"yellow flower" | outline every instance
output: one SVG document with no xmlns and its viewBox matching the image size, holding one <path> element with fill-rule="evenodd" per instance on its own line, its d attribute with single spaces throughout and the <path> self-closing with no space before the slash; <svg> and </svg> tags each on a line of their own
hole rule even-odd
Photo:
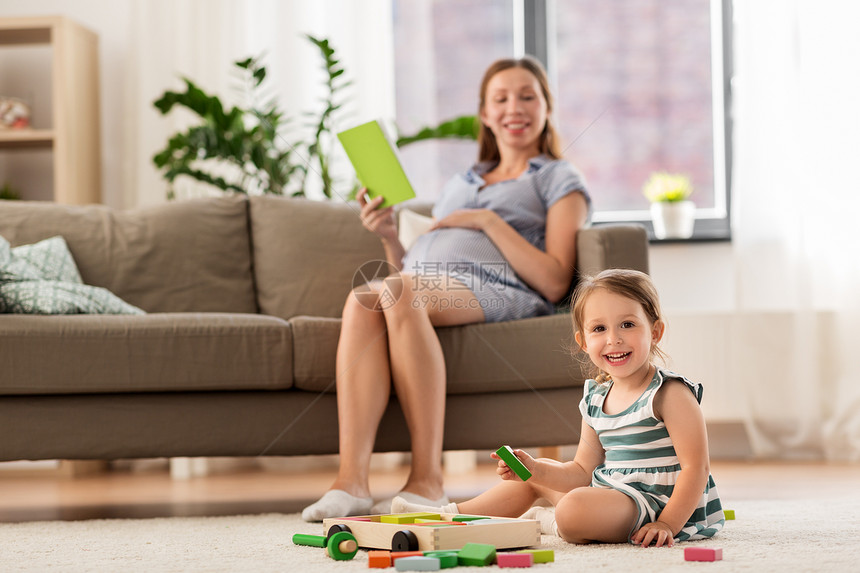
<svg viewBox="0 0 860 573">
<path fill-rule="evenodd" d="M 655 172 L 650 177 L 643 187 L 643 192 L 650 202 L 677 202 L 685 200 L 690 196 L 693 190 L 689 177 L 679 174 L 673 174 L 665 172 Z"/>
</svg>

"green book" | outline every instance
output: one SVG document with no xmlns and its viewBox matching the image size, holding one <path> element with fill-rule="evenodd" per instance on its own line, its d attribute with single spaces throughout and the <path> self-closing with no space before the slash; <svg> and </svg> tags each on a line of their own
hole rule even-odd
<svg viewBox="0 0 860 573">
<path fill-rule="evenodd" d="M 338 133 L 338 137 L 350 160 L 362 185 L 367 188 L 369 198 L 373 199 L 381 195 L 385 198 L 381 207 L 387 207 L 415 197 L 415 193 L 402 167 L 394 145 L 386 135 L 380 123 L 375 120 Z"/>
</svg>

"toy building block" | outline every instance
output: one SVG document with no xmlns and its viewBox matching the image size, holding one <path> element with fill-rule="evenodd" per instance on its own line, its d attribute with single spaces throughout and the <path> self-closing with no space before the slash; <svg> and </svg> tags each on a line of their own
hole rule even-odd
<svg viewBox="0 0 860 573">
<path fill-rule="evenodd" d="M 521 480 L 525 481 L 529 479 L 532 474 L 520 460 L 516 456 L 510 446 L 504 445 L 497 450 L 496 453 L 511 469 Z"/>
<path fill-rule="evenodd" d="M 358 549 L 358 545 L 356 539 L 351 533 L 342 531 L 333 534 L 328 540 L 326 546 L 326 551 L 329 556 L 336 560 L 350 560 L 354 558 Z"/>
<path fill-rule="evenodd" d="M 390 558 L 393 565 L 398 559 L 407 557 L 424 556 L 424 552 L 420 551 L 390 551 Z"/>
<path fill-rule="evenodd" d="M 727 520 L 735 520 L 735 512 L 736 511 L 727 509 L 725 510 L 724 511 L 724 519 Z"/>
<path fill-rule="evenodd" d="M 390 568 L 392 563 L 391 558 L 391 554 L 389 551 L 376 550 L 368 552 L 368 568 Z"/>
<path fill-rule="evenodd" d="M 685 561 L 707 561 L 711 562 L 713 561 L 722 560 L 722 548 L 696 547 L 686 547 L 684 550 Z"/>
<path fill-rule="evenodd" d="M 520 553 L 527 553 L 533 555 L 533 563 L 545 563 L 554 562 L 554 551 L 549 549 L 527 549 L 517 552 Z"/>
<path fill-rule="evenodd" d="M 486 566 L 492 564 L 496 558 L 496 549 L 493 545 L 477 543 L 466 543 L 458 553 L 458 561 L 459 565 L 470 566 Z"/>
<path fill-rule="evenodd" d="M 457 515 L 452 518 L 452 521 L 457 522 L 469 522 L 473 521 L 489 519 L 489 517 L 485 516 L 479 516 L 461 515 Z"/>
<path fill-rule="evenodd" d="M 416 512 L 418 513 L 410 513 L 381 515 L 380 518 L 380 522 L 384 523 L 407 524 L 415 523 L 416 519 L 426 519 L 441 520 L 441 515 L 438 513 Z"/>
<path fill-rule="evenodd" d="M 496 557 L 497 565 L 501 568 L 532 567 L 534 560 L 534 556 L 530 553 L 498 553 Z"/>
<path fill-rule="evenodd" d="M 505 523 L 509 523 L 521 521 L 529 521 L 527 520 L 521 520 L 517 518 L 489 518 L 481 520 L 474 520 L 465 523 L 471 526 L 476 525 L 480 525 L 482 526 L 492 524 Z"/>
<path fill-rule="evenodd" d="M 416 518 L 414 523 L 417 525 L 440 526 L 455 525 L 465 525 L 466 522 L 447 521 L 441 520 L 433 520 L 420 518 Z"/>
<path fill-rule="evenodd" d="M 440 568 L 443 569 L 458 567 L 458 551 L 442 550 L 438 551 L 432 551 L 424 552 L 425 556 L 438 558 L 440 562 Z"/>
<path fill-rule="evenodd" d="M 297 533 L 293 535 L 292 540 L 295 545 L 311 546 L 323 548 L 326 547 L 326 537 L 317 535 L 313 535 Z"/>
<path fill-rule="evenodd" d="M 398 571 L 436 571 L 440 570 L 440 561 L 437 557 L 415 556 L 398 559 L 395 563 L 395 569 Z"/>
<path fill-rule="evenodd" d="M 353 558 L 356 554 L 358 549 L 358 545 L 354 536 L 350 533 L 346 531 L 340 531 L 328 537 L 315 535 L 301 534 L 294 534 L 292 539 L 294 544 L 324 548 L 329 556 L 337 560 L 348 560 Z"/>
</svg>

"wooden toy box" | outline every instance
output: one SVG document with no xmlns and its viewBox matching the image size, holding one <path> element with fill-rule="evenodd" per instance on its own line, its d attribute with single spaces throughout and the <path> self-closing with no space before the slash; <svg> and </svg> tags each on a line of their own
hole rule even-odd
<svg viewBox="0 0 860 573">
<path fill-rule="evenodd" d="M 540 523 L 535 520 L 500 518 L 491 518 L 484 516 L 466 516 L 455 514 L 392 514 L 334 518 L 323 520 L 324 531 L 328 532 L 333 526 L 346 526 L 351 531 L 360 547 L 398 551 L 418 550 L 422 551 L 445 550 L 458 550 L 468 543 L 481 543 L 494 545 L 498 549 L 508 549 L 538 546 L 541 542 Z"/>
</svg>

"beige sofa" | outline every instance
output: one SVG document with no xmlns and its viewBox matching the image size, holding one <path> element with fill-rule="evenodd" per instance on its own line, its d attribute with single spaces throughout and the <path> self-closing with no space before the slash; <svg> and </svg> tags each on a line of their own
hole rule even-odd
<svg viewBox="0 0 860 573">
<path fill-rule="evenodd" d="M 16 247 L 60 234 L 66 239 L 85 283 L 104 287 L 149 313 L 145 315 L 0 315 L 0 460 L 45 459 L 108 459 L 145 457 L 328 454 L 337 452 L 335 355 L 342 305 L 352 286 L 354 273 L 363 263 L 384 257 L 379 240 L 360 225 L 354 206 L 276 197 L 222 197 L 177 202 L 120 212 L 103 206 L 72 207 L 48 203 L 0 201 L 0 234 Z M 448 374 L 445 449 L 494 449 L 504 443 L 527 446 L 577 443 L 582 379 L 578 365 L 567 352 L 572 330 L 566 314 L 510 322 L 439 328 Z M 647 240 L 644 230 L 632 225 L 581 230 L 578 239 L 578 271 L 594 272 L 611 266 L 647 270 Z M 408 431 L 397 403 L 393 400 L 383 419 L 376 446 L 379 451 L 409 450 Z"/>
</svg>

